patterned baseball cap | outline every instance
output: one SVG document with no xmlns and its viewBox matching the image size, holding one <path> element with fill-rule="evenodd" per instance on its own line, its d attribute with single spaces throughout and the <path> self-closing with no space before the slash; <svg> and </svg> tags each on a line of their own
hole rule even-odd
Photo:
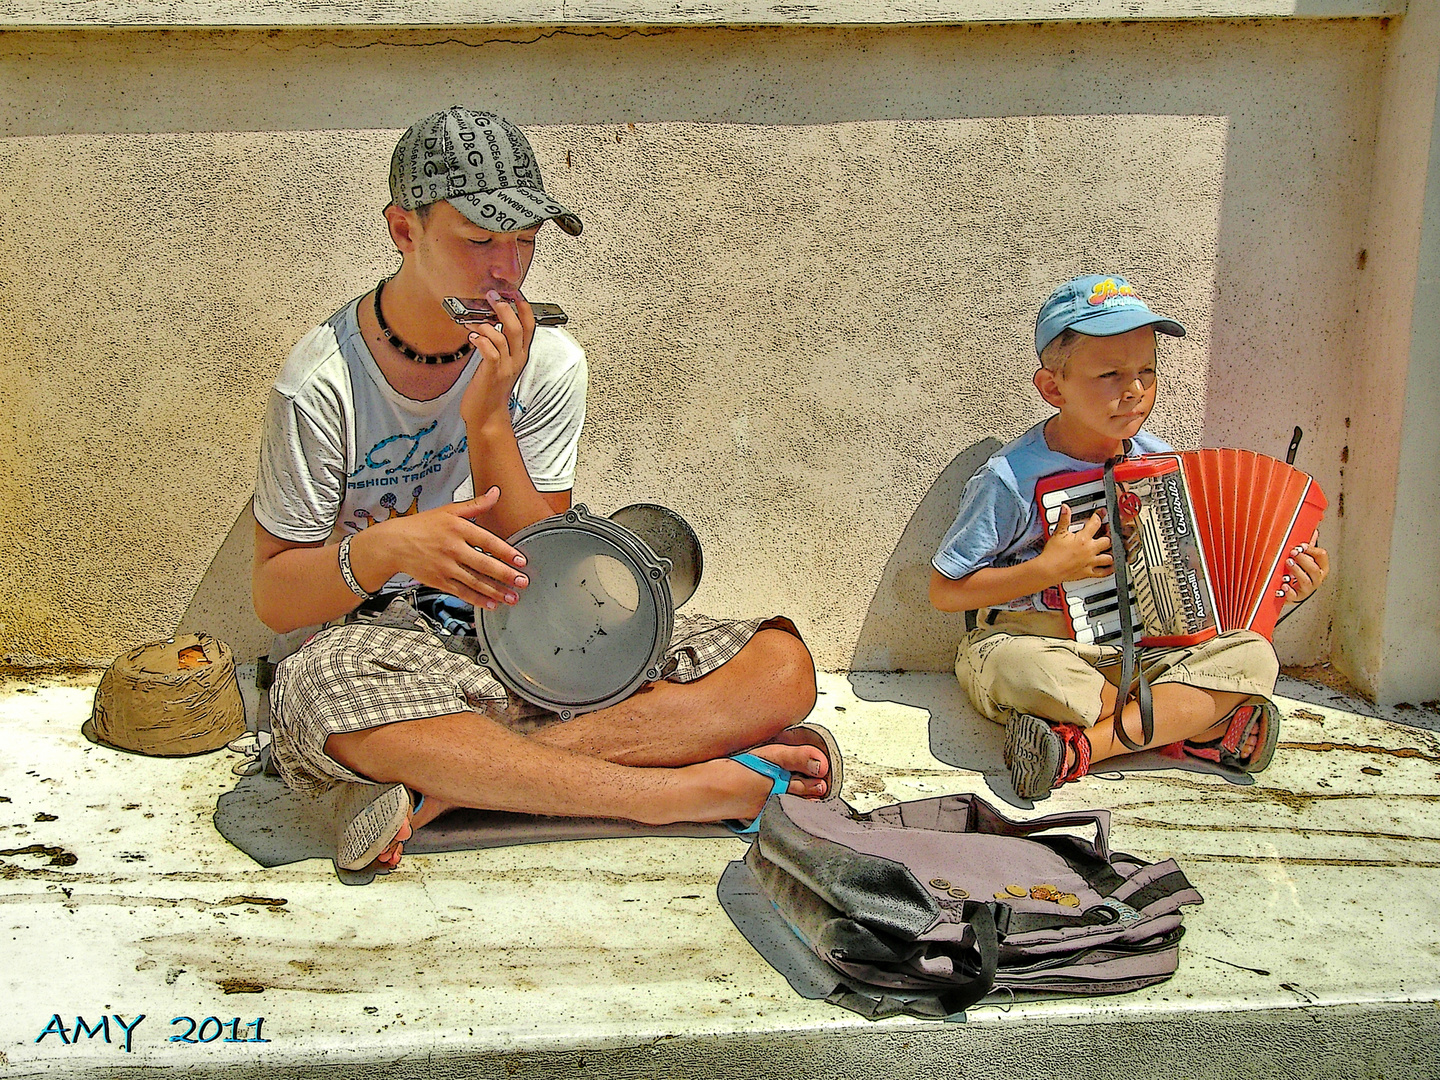
<svg viewBox="0 0 1440 1080">
<path fill-rule="evenodd" d="M 545 194 L 539 167 L 527 138 L 517 127 L 495 114 L 454 106 L 415 123 L 401 136 L 392 156 L 389 179 L 392 203 L 409 211 L 445 199 L 476 226 L 495 232 L 516 232 L 551 219 L 569 235 L 579 235 L 583 228 L 582 220 Z"/>
<path fill-rule="evenodd" d="M 1067 328 L 1089 336 L 1105 337 L 1116 335 L 1146 326 L 1172 336 L 1183 337 L 1187 331 L 1180 323 L 1151 310 L 1125 278 L 1114 275 L 1088 275 L 1073 279 L 1056 289 L 1043 304 L 1038 315 L 1035 332 L 1035 346 L 1038 354 Z"/>
</svg>

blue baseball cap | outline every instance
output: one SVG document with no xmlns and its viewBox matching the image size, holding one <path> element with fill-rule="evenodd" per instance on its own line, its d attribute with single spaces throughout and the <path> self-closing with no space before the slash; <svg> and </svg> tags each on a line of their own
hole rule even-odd
<svg viewBox="0 0 1440 1080">
<path fill-rule="evenodd" d="M 1184 337 L 1186 330 L 1182 324 L 1152 311 L 1125 278 L 1114 275 L 1087 275 L 1073 279 L 1056 289 L 1043 304 L 1037 317 L 1035 339 L 1037 355 L 1067 328 L 1089 336 L 1105 337 L 1117 335 L 1145 326 L 1175 337 Z"/>
</svg>

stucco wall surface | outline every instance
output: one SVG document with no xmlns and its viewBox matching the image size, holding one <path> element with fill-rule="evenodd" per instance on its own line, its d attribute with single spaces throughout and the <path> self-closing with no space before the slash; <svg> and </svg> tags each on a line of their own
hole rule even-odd
<svg viewBox="0 0 1440 1080">
<path fill-rule="evenodd" d="M 1353 346 L 1347 335 L 1386 30 L 1378 21 L 876 30 L 688 30 L 507 36 L 339 33 L 28 33 L 0 36 L 0 147 L 0 397 L 14 434 L 3 449 L 4 657 L 102 659 L 173 628 L 249 496 L 265 391 L 293 340 L 394 265 L 379 219 L 389 148 L 405 122 L 456 99 L 494 107 L 529 127 L 553 191 L 586 219 L 582 238 L 546 235 L 527 292 L 564 303 L 592 364 L 591 404 L 575 497 L 604 512 L 641 498 L 670 504 L 694 524 L 706 548 L 706 578 L 692 606 L 717 614 L 787 612 L 799 621 L 822 667 L 946 668 L 961 624 L 927 610 L 926 564 L 980 443 L 1015 436 L 1046 413 L 1030 385 L 1033 311 L 1056 281 L 1098 268 L 1122 271 L 1192 331 L 1161 354 L 1165 385 L 1152 429 L 1182 446 L 1237 444 L 1281 456 L 1294 423 L 1308 432 L 1299 463 L 1336 493 Z M 1326 649 L 1329 599 L 1320 599 L 1281 635 L 1283 653 L 1308 659 Z"/>
<path fill-rule="evenodd" d="M 506 25 L 617 23 L 626 25 L 807 24 L 894 24 L 1079 20 L 1283 17 L 1372 17 L 1404 13 L 1406 0 L 1030 0 L 1022 4 L 1000 0 L 831 0 L 802 4 L 739 0 L 497 0 L 480 8 L 463 0 L 200 0 L 70 0 L 62 6 L 46 0 L 3 0 L 0 4 L 0 25 L 31 26 L 185 26 Z"/>
<path fill-rule="evenodd" d="M 1440 149 L 1435 133 L 1440 62 L 1440 2 L 1418 0 L 1389 43 L 1381 76 L 1383 102 L 1376 140 L 1373 182 L 1354 332 L 1357 343 L 1353 418 L 1348 434 L 1346 533 L 1338 590 L 1340 658 L 1353 681 L 1384 703 L 1432 699 L 1440 688 L 1436 657 L 1440 647 L 1440 570 L 1435 561 L 1435 523 L 1440 504 L 1440 436 L 1434 420 L 1440 408 Z"/>
</svg>

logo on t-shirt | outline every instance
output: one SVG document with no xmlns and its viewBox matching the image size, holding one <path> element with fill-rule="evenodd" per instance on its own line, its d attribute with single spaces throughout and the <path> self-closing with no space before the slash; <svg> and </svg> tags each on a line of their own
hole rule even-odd
<svg viewBox="0 0 1440 1080">
<path fill-rule="evenodd" d="M 411 516 L 419 512 L 419 499 L 423 491 L 423 485 L 417 485 L 413 490 L 410 504 L 406 510 L 397 510 L 398 500 L 395 492 L 387 492 L 379 499 L 379 508 L 387 514 L 384 518 L 363 507 L 356 507 L 351 511 L 359 521 L 345 521 L 345 527 L 357 532 L 373 524 L 403 516 Z"/>
<path fill-rule="evenodd" d="M 458 444 L 426 445 L 426 439 L 436 431 L 438 425 L 436 421 L 414 433 L 396 433 L 381 439 L 360 457 L 360 463 L 348 478 L 347 487 L 352 490 L 380 487 L 396 487 L 409 485 L 441 471 L 445 461 L 467 450 L 467 440 L 463 435 Z"/>
</svg>

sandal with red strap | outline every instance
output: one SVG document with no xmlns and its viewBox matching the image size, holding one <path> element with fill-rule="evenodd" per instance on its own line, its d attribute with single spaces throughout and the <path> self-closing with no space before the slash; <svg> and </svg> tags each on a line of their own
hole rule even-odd
<svg viewBox="0 0 1440 1080">
<path fill-rule="evenodd" d="M 1278 712 L 1269 702 L 1251 702 L 1239 706 L 1226 718 L 1226 730 L 1221 737 L 1205 742 L 1185 741 L 1163 749 L 1173 757 L 1185 756 L 1214 763 L 1229 771 L 1245 774 L 1257 773 L 1268 767 L 1275 753 L 1280 726 Z M 1248 755 L 1242 753 L 1242 749 L 1252 734 L 1256 737 L 1256 745 Z"/>
<path fill-rule="evenodd" d="M 1012 716 L 1007 725 L 1004 759 L 1010 770 L 1012 786 L 1020 797 L 1034 800 L 1047 796 L 1054 788 L 1088 774 L 1091 758 L 1091 746 L 1081 727 L 1069 724 L 1052 724 L 1033 714 L 1020 713 Z M 1066 769 L 1067 757 L 1071 762 Z"/>
</svg>

